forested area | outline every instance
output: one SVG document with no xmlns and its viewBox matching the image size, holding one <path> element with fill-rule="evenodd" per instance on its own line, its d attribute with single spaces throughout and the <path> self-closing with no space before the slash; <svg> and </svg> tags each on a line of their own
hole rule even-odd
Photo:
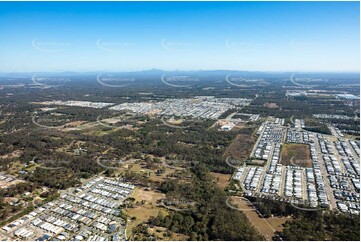
<svg viewBox="0 0 361 242">
<path fill-rule="evenodd" d="M 290 116 L 295 115 L 295 118 L 303 118 L 310 117 L 314 114 L 329 114 L 348 115 L 352 117 L 355 115 L 355 107 L 345 105 L 344 101 L 334 98 L 321 98 L 309 96 L 290 97 L 286 97 L 286 89 L 274 91 L 270 91 L 262 93 L 248 106 L 243 109 L 243 112 L 248 113 L 254 113 L 269 116 L 267 115 L 275 116 L 281 118 L 292 117 Z M 273 103 L 277 104 L 278 108 L 269 108 L 263 105 L 266 103 Z"/>
<path fill-rule="evenodd" d="M 247 197 L 264 217 L 279 216 L 290 216 L 293 218 L 285 223 L 283 231 L 277 234 L 284 240 L 304 241 L 315 240 L 358 241 L 360 238 L 360 217 L 355 215 L 351 215 L 333 211 L 317 209 L 312 211 L 303 210 L 289 204 L 278 201 L 259 198 L 255 198 Z"/>
<path fill-rule="evenodd" d="M 279 235 L 285 240 L 320 240 L 343 241 L 360 241 L 360 217 L 355 215 L 350 215 L 337 212 L 333 212 L 327 211 L 323 212 L 319 211 L 320 212 L 312 212 L 300 213 L 296 216 L 290 221 L 286 222 L 284 230 Z"/>
<path fill-rule="evenodd" d="M 170 160 L 179 160 L 194 161 L 206 164 L 209 170 L 224 173 L 231 173 L 233 169 L 224 162 L 222 155 L 226 148 L 235 137 L 237 132 L 223 132 L 207 128 L 213 123 L 209 121 L 189 121 L 182 125 L 188 125 L 186 129 L 177 129 L 164 125 L 159 119 L 146 118 L 146 122 L 138 124 L 137 119 L 132 122 L 139 130 L 120 129 L 100 136 L 89 135 L 81 131 L 62 132 L 56 129 L 35 128 L 27 131 L 21 130 L 15 135 L 11 133 L 2 135 L 0 139 L 0 155 L 8 155 L 15 151 L 19 152 L 19 157 L 11 157 L 0 159 L 0 164 L 3 170 L 8 169 L 13 162 L 18 161 L 25 165 L 35 166 L 34 172 L 22 175 L 25 179 L 40 185 L 48 186 L 52 188 L 63 189 L 77 184 L 80 178 L 86 178 L 105 169 L 96 163 L 96 158 L 101 157 L 105 159 L 120 159 L 124 157 L 131 157 L 139 159 L 145 155 L 153 155 L 157 157 L 164 157 Z M 87 153 L 77 156 L 69 152 L 78 147 L 73 141 L 82 142 L 83 146 L 87 148 Z M 107 127 L 99 126 L 98 130 L 107 130 Z M 103 154 L 106 149 L 107 153 Z"/>
<path fill-rule="evenodd" d="M 250 224 L 245 215 L 237 210 L 232 209 L 226 205 L 227 196 L 224 191 L 216 187 L 212 182 L 207 168 L 204 165 L 200 164 L 191 168 L 192 180 L 185 183 L 180 180 L 167 180 L 161 185 L 160 190 L 165 193 L 169 199 L 184 199 L 193 202 L 194 206 L 190 210 L 178 211 L 172 211 L 166 216 L 160 214 L 156 217 L 151 218 L 148 223 L 149 226 L 158 226 L 165 227 L 171 231 L 188 235 L 190 240 L 263 240 L 263 238 Z"/>
</svg>

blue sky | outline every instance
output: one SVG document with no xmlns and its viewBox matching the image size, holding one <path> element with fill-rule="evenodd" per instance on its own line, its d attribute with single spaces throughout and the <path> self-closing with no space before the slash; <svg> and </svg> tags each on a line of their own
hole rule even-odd
<svg viewBox="0 0 361 242">
<path fill-rule="evenodd" d="M 216 69 L 262 71 L 359 71 L 360 63 L 360 25 L 359 2 L 133 2 L 25 2 L 0 2 L 0 72 L 56 71 L 122 71 L 139 70 L 155 68 L 169 70 L 183 70 Z"/>
</svg>

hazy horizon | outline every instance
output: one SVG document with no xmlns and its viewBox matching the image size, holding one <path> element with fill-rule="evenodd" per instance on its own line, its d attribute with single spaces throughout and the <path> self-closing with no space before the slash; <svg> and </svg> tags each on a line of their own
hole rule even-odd
<svg viewBox="0 0 361 242">
<path fill-rule="evenodd" d="M 293 70 L 285 71 L 276 71 L 278 70 L 273 71 L 259 70 L 255 71 L 247 70 L 223 69 L 188 69 L 190 70 L 182 69 L 175 69 L 171 70 L 156 68 L 152 68 L 150 69 L 128 70 L 100 70 L 78 71 L 67 70 L 51 71 L 16 71 L 12 72 L 0 71 L 1 74 L 10 74 L 45 73 L 51 73 L 55 74 L 68 73 L 80 74 L 93 73 L 121 73 L 150 72 L 154 72 L 158 71 L 163 72 L 238 72 L 255 73 L 286 74 L 290 73 L 311 74 L 326 74 L 330 73 L 341 74 L 360 74 L 360 71 L 303 71 L 291 71 Z"/>
</svg>

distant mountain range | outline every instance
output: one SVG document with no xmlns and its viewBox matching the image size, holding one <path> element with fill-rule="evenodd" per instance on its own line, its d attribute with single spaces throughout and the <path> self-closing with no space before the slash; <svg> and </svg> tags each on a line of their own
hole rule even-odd
<svg viewBox="0 0 361 242">
<path fill-rule="evenodd" d="M 305 77 L 332 78 L 332 79 L 336 78 L 359 79 L 360 74 L 355 72 L 285 72 L 273 72 L 251 71 L 223 70 L 203 70 L 185 71 L 179 70 L 171 71 L 167 71 L 159 69 L 150 69 L 150 70 L 123 72 L 95 71 L 89 72 L 75 72 L 71 71 L 57 72 L 20 72 L 6 73 L 4 72 L 0 73 L 0 77 L 15 78 L 30 78 L 34 76 L 52 77 L 59 76 L 77 76 L 82 77 L 102 75 L 124 75 L 136 77 L 147 78 L 158 78 L 163 75 L 181 75 L 203 77 L 224 77 L 230 75 L 240 77 L 265 78 L 287 78 L 293 74 L 298 75 Z"/>
</svg>

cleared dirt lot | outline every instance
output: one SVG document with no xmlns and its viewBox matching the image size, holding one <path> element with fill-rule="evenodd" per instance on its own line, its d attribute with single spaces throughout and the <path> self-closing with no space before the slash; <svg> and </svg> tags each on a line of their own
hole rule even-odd
<svg viewBox="0 0 361 242">
<path fill-rule="evenodd" d="M 279 108 L 279 107 L 277 103 L 273 103 L 267 102 L 263 104 L 264 107 L 272 109 Z"/>
<path fill-rule="evenodd" d="M 230 203 L 236 207 L 239 208 L 240 211 L 244 212 L 247 217 L 252 225 L 264 236 L 266 240 L 271 240 L 274 235 L 276 231 L 282 231 L 283 229 L 283 225 L 286 221 L 290 219 L 290 218 L 285 217 L 281 217 L 263 218 L 259 215 L 252 205 L 247 201 L 242 199 L 241 198 L 236 196 L 232 196 L 230 200 Z"/>
<path fill-rule="evenodd" d="M 227 186 L 232 175 L 228 174 L 224 174 L 212 172 L 210 172 L 210 174 L 214 179 L 215 184 L 220 188 L 223 189 Z"/>
<path fill-rule="evenodd" d="M 282 146 L 281 159 L 281 164 L 286 165 L 296 166 L 305 167 L 312 167 L 312 164 L 310 152 L 309 145 L 303 144 L 283 144 Z"/>
<path fill-rule="evenodd" d="M 230 156 L 235 159 L 242 161 L 246 160 L 249 156 L 256 141 L 256 137 L 253 135 L 254 129 L 255 128 L 246 127 L 248 128 L 243 128 L 239 130 L 240 134 L 237 135 L 235 139 L 227 148 L 223 156 L 223 157 L 227 158 L 226 157 Z"/>
</svg>

